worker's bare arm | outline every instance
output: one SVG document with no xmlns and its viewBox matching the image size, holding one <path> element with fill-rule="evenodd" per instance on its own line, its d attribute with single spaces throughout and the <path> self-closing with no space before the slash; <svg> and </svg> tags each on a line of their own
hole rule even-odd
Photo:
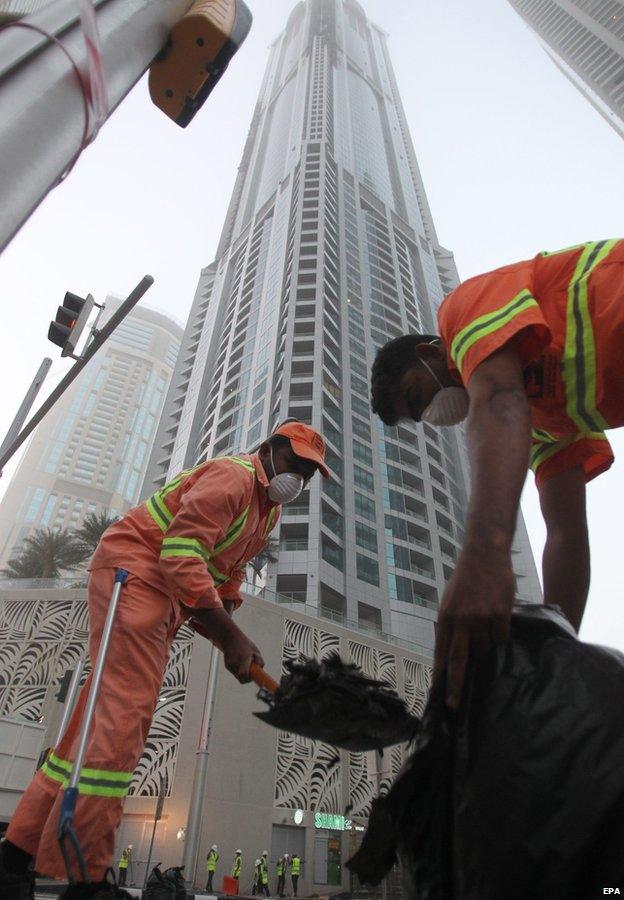
<svg viewBox="0 0 624 900">
<path fill-rule="evenodd" d="M 588 593 L 590 578 L 590 556 L 586 512 L 586 481 L 583 466 L 577 466 L 553 476 L 540 485 L 539 492 L 541 509 L 546 524 L 547 534 L 542 563 L 543 567 L 544 602 L 559 605 L 577 631 L 580 626 Z"/>
<path fill-rule="evenodd" d="M 511 560 L 511 549 L 521 493 L 528 466 L 531 436 L 530 411 L 524 388 L 522 366 L 513 344 L 509 344 L 479 365 L 469 382 L 470 408 L 467 424 L 467 436 L 472 479 L 472 490 L 467 519 L 464 544 L 454 573 L 447 585 L 440 608 L 435 667 L 437 673 L 447 671 L 447 704 L 456 708 L 459 704 L 469 652 L 485 653 L 494 643 L 504 640 L 508 635 L 511 607 L 516 589 Z"/>
<path fill-rule="evenodd" d="M 263 667 L 264 661 L 258 648 L 242 631 L 235 623 L 230 614 L 222 607 L 222 606 L 211 608 L 187 608 L 190 614 L 201 626 L 202 633 L 212 641 L 223 652 L 225 667 L 242 683 L 250 682 L 249 671 L 252 661 Z"/>
</svg>

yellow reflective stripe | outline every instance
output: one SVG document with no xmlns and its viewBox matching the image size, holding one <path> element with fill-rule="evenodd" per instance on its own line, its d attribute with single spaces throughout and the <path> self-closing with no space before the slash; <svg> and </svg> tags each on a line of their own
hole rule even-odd
<svg viewBox="0 0 624 900">
<path fill-rule="evenodd" d="M 199 540 L 186 538 L 170 537 L 171 538 L 164 538 L 160 558 L 192 557 L 201 559 L 206 566 L 216 584 L 221 584 L 230 579 L 229 575 L 222 572 L 212 563 L 208 549 Z"/>
<path fill-rule="evenodd" d="M 273 507 L 270 511 L 268 516 L 264 534 L 265 538 L 271 530 L 277 516 L 277 508 Z"/>
<path fill-rule="evenodd" d="M 584 439 L 607 441 L 606 435 L 602 432 L 586 432 L 577 434 L 570 435 L 550 443 L 544 443 L 534 444 L 531 453 L 531 457 L 530 468 L 536 473 L 540 466 L 549 459 L 573 444 Z"/>
<path fill-rule="evenodd" d="M 617 240 L 590 242 L 584 246 L 568 288 L 566 334 L 563 364 L 563 374 L 566 390 L 566 412 L 581 431 L 599 431 L 610 427 L 596 408 L 596 356 L 593 329 L 588 300 L 588 280 L 594 270 L 618 244 Z"/>
<path fill-rule="evenodd" d="M 466 352 L 478 341 L 508 324 L 513 318 L 521 314 L 530 308 L 539 306 L 536 301 L 528 290 L 524 290 L 505 305 L 474 320 L 456 335 L 451 345 L 451 355 L 460 372 Z"/>
<path fill-rule="evenodd" d="M 79 794 L 84 794 L 111 797 L 125 797 L 133 777 L 133 772 L 122 772 L 96 769 L 84 767 L 81 772 L 78 787 Z M 60 783 L 64 788 L 68 786 L 71 774 L 72 763 L 51 754 L 42 767 L 43 773 L 48 777 Z"/>
<path fill-rule="evenodd" d="M 208 563 L 211 554 L 207 547 L 198 539 L 179 537 L 164 537 L 161 549 L 161 558 L 166 558 L 178 556 L 196 556 Z"/>
<path fill-rule="evenodd" d="M 225 538 L 220 544 L 216 545 L 213 551 L 213 555 L 217 555 L 233 544 L 238 538 L 244 529 L 249 513 L 250 507 L 247 507 L 232 524 Z"/>
<path fill-rule="evenodd" d="M 173 515 L 169 510 L 162 499 L 161 492 L 157 492 L 145 502 L 148 511 L 162 532 L 166 532 L 173 519 Z"/>
<path fill-rule="evenodd" d="M 542 429 L 532 429 L 532 437 L 534 441 L 550 443 L 556 442 L 561 439 L 554 436 L 548 432 Z"/>
<path fill-rule="evenodd" d="M 539 255 L 542 257 L 546 257 L 568 253 L 576 250 L 583 246 L 583 244 L 577 244 L 559 250 L 553 251 L 542 251 Z"/>
</svg>

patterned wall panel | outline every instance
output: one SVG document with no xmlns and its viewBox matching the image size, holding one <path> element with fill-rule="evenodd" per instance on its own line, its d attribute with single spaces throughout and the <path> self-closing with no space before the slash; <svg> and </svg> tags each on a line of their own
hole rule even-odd
<svg viewBox="0 0 624 900">
<path fill-rule="evenodd" d="M 396 658 L 393 654 L 371 647 L 356 641 L 348 641 L 350 660 L 359 666 L 366 675 L 372 678 L 385 681 L 395 690 L 398 690 Z"/>
<path fill-rule="evenodd" d="M 0 598 L 0 715 L 10 715 L 34 721 L 39 719 L 43 712 L 45 697 L 50 688 L 58 684 L 63 674 L 87 653 L 88 613 L 86 600 L 57 600 L 23 601 Z M 180 631 L 173 645 L 152 727 L 145 751 L 137 767 L 129 793 L 136 796 L 157 796 L 161 777 L 166 776 L 168 785 L 172 786 L 189 671 L 193 632 L 185 626 Z M 88 664 L 83 675 L 84 680 L 90 668 Z"/>
<path fill-rule="evenodd" d="M 298 737 L 286 732 L 278 732 L 275 792 L 275 806 L 310 810 L 339 811 L 342 804 L 342 767 L 335 748 L 321 743 Z M 339 651 L 339 638 L 321 629 L 285 618 L 283 636 L 283 666 L 287 660 L 297 660 L 301 655 L 322 659 Z"/>
<path fill-rule="evenodd" d="M 405 690 L 405 698 L 409 711 L 415 715 L 422 716 L 431 684 L 432 674 L 431 668 L 420 663 L 414 660 L 403 658 L 403 667 Z"/>
</svg>

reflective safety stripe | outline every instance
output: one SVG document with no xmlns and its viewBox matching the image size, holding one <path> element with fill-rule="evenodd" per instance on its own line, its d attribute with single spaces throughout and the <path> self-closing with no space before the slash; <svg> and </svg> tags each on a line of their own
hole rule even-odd
<svg viewBox="0 0 624 900">
<path fill-rule="evenodd" d="M 530 468 L 536 473 L 540 466 L 549 459 L 573 444 L 583 439 L 598 440 L 607 440 L 606 435 L 602 432 L 584 432 L 586 433 L 572 434 L 560 439 L 552 438 L 548 441 L 542 441 L 534 442 L 531 452 Z"/>
<path fill-rule="evenodd" d="M 584 246 L 568 289 L 566 333 L 563 364 L 563 375 L 566 391 L 566 412 L 582 432 L 592 432 L 601 431 L 610 427 L 597 409 L 596 388 L 596 353 L 593 329 L 588 300 L 588 280 L 594 270 L 609 254 L 619 242 L 615 240 L 588 243 Z"/>
<path fill-rule="evenodd" d="M 274 524 L 277 517 L 277 507 L 273 507 L 269 512 L 265 529 L 264 536 L 266 537 L 272 529 Z"/>
<path fill-rule="evenodd" d="M 171 523 L 173 516 L 168 509 L 162 499 L 161 492 L 158 492 L 146 501 L 146 506 L 152 517 L 162 531 L 166 532 Z"/>
<path fill-rule="evenodd" d="M 578 249 L 585 245 L 581 244 L 577 244 L 559 250 L 553 251 L 542 251 L 539 255 L 542 257 L 546 257 L 568 253 Z"/>
<path fill-rule="evenodd" d="M 483 315 L 474 320 L 457 334 L 451 344 L 451 355 L 458 369 L 462 372 L 462 364 L 466 353 L 475 343 L 492 333 L 504 327 L 515 317 L 529 309 L 538 305 L 535 299 L 528 290 L 523 290 L 504 306 Z"/>
<path fill-rule="evenodd" d="M 224 539 L 211 550 L 198 539 L 181 537 L 164 537 L 162 543 L 160 557 L 165 559 L 176 557 L 196 557 L 202 559 L 218 587 L 230 579 L 230 574 L 222 572 L 212 562 L 211 557 L 218 555 L 237 541 L 245 529 L 250 509 L 248 506 L 232 523 Z M 163 498 L 182 483 L 184 479 L 197 470 L 197 466 L 183 473 L 146 501 L 146 507 L 165 535 L 174 517 L 166 505 Z M 236 457 L 221 457 L 243 467 L 255 478 L 255 466 L 249 461 Z"/>
<path fill-rule="evenodd" d="M 79 779 L 78 790 L 80 794 L 110 797 L 125 797 L 133 777 L 133 772 L 122 772 L 83 768 Z M 69 783 L 72 767 L 72 762 L 60 759 L 52 753 L 42 767 L 43 774 L 53 780 L 58 782 L 65 788 Z"/>
<path fill-rule="evenodd" d="M 147 509 L 151 516 L 163 533 L 167 531 L 174 517 L 164 501 L 165 497 L 179 486 L 182 482 L 196 471 L 201 466 L 196 466 L 181 473 L 174 479 L 150 497 L 146 502 Z M 244 468 L 255 476 L 255 467 L 252 463 L 237 457 L 222 457 L 217 459 L 226 459 Z"/>
</svg>

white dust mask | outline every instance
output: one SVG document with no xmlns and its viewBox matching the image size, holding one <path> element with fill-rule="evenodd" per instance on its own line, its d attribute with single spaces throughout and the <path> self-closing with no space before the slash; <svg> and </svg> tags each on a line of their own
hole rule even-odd
<svg viewBox="0 0 624 900">
<path fill-rule="evenodd" d="M 433 426 L 449 426 L 457 424 L 466 418 L 469 408 L 469 395 L 463 387 L 457 386 L 443 386 L 434 371 L 424 360 L 419 359 L 440 386 L 440 390 L 435 395 L 430 403 L 421 414 L 421 420 Z"/>
<path fill-rule="evenodd" d="M 296 499 L 302 491 L 304 484 L 304 480 L 302 476 L 294 473 L 287 472 L 285 473 L 276 474 L 270 480 L 268 488 L 268 496 L 272 501 L 283 505 L 290 503 Z M 271 446 L 271 463 L 274 473 L 273 451 Z"/>
</svg>

